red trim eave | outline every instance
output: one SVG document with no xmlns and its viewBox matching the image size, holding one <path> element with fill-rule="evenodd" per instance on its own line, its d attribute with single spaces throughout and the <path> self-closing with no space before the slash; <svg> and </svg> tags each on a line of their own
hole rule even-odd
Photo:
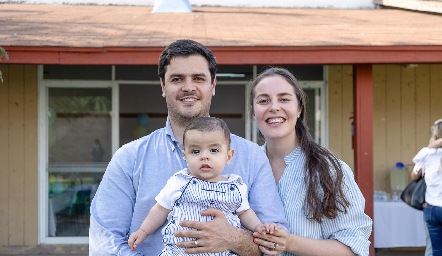
<svg viewBox="0 0 442 256">
<path fill-rule="evenodd" d="M 382 63 L 442 63 L 442 46 L 315 46 L 295 47 L 275 46 L 263 47 L 259 46 L 233 47 L 209 46 L 217 58 L 218 64 L 227 65 L 280 64 L 359 64 Z M 66 47 L 6 46 L 5 48 L 9 55 L 9 64 L 43 64 L 88 65 L 157 65 L 159 56 L 164 47 L 127 47 L 123 48 L 113 47 L 92 48 L 80 47 Z"/>
</svg>

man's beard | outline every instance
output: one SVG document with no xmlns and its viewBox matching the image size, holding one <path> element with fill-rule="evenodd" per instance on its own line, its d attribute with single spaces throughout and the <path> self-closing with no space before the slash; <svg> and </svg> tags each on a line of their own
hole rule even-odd
<svg viewBox="0 0 442 256">
<path fill-rule="evenodd" d="M 210 102 L 205 106 L 198 112 L 193 114 L 183 114 L 181 110 L 172 102 L 173 103 L 166 102 L 169 110 L 169 118 L 176 124 L 181 127 L 186 127 L 195 119 L 199 117 L 208 116 L 209 114 L 210 106 Z"/>
</svg>

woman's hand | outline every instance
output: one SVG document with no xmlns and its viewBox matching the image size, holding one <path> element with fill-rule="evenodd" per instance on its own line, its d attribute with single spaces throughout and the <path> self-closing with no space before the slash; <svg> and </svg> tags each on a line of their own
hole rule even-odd
<svg viewBox="0 0 442 256">
<path fill-rule="evenodd" d="M 273 234 L 268 234 L 270 233 L 263 234 L 259 232 L 254 232 L 253 234 L 254 238 L 254 242 L 259 245 L 259 249 L 260 249 L 262 253 L 269 255 L 276 255 L 281 253 L 286 250 L 286 246 L 288 242 L 290 235 L 284 228 L 278 227 L 273 230 Z"/>
<path fill-rule="evenodd" d="M 432 142 L 428 145 L 428 147 L 433 148 L 437 148 L 442 147 L 442 138 L 438 138 L 440 139 L 437 139 Z"/>
</svg>

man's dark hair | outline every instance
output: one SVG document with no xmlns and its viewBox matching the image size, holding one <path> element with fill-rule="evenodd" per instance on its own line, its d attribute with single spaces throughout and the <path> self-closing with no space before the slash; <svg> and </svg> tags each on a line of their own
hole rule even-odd
<svg viewBox="0 0 442 256">
<path fill-rule="evenodd" d="M 194 119 L 186 128 L 183 135 L 183 145 L 185 144 L 185 140 L 186 132 L 192 130 L 196 130 L 201 132 L 222 131 L 226 140 L 228 143 L 228 148 L 230 149 L 231 140 L 230 137 L 230 131 L 226 123 L 221 119 L 213 117 L 201 117 Z"/>
<path fill-rule="evenodd" d="M 210 74 L 211 74 L 211 82 L 213 83 L 216 75 L 217 67 L 216 60 L 211 50 L 199 43 L 195 41 L 187 39 L 182 40 L 178 40 L 172 43 L 164 49 L 159 58 L 158 71 L 158 76 L 164 83 L 165 79 L 166 67 L 170 64 L 171 60 L 177 57 L 186 57 L 194 55 L 200 55 L 204 57 L 208 61 Z"/>
</svg>

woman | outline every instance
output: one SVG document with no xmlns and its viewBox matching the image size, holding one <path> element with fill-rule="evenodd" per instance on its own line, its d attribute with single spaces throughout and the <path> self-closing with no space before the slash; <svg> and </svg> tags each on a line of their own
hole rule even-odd
<svg viewBox="0 0 442 256">
<path fill-rule="evenodd" d="M 411 174 L 411 178 L 414 180 L 418 179 L 421 175 L 424 175 L 426 185 L 425 202 L 423 205 L 424 220 L 427 225 L 431 242 L 433 256 L 442 256 L 442 147 L 442 119 L 438 119 L 431 128 L 432 135 L 429 142 L 429 146 L 421 149 L 413 159 L 415 166 Z"/>
<path fill-rule="evenodd" d="M 264 149 L 269 159 L 282 200 L 284 204 L 285 214 L 290 225 L 289 233 L 281 227 L 272 234 L 262 235 L 254 232 L 255 242 L 259 245 L 262 252 L 269 255 L 274 255 L 284 252 L 283 255 L 368 255 L 370 242 L 368 238 L 371 233 L 372 221 L 364 212 L 365 200 L 354 179 L 353 173 L 349 166 L 337 158 L 327 150 L 315 142 L 309 133 L 306 123 L 306 95 L 299 83 L 289 71 L 281 68 L 269 68 L 258 76 L 251 84 L 251 103 L 253 114 L 259 129 L 265 140 Z"/>
</svg>

